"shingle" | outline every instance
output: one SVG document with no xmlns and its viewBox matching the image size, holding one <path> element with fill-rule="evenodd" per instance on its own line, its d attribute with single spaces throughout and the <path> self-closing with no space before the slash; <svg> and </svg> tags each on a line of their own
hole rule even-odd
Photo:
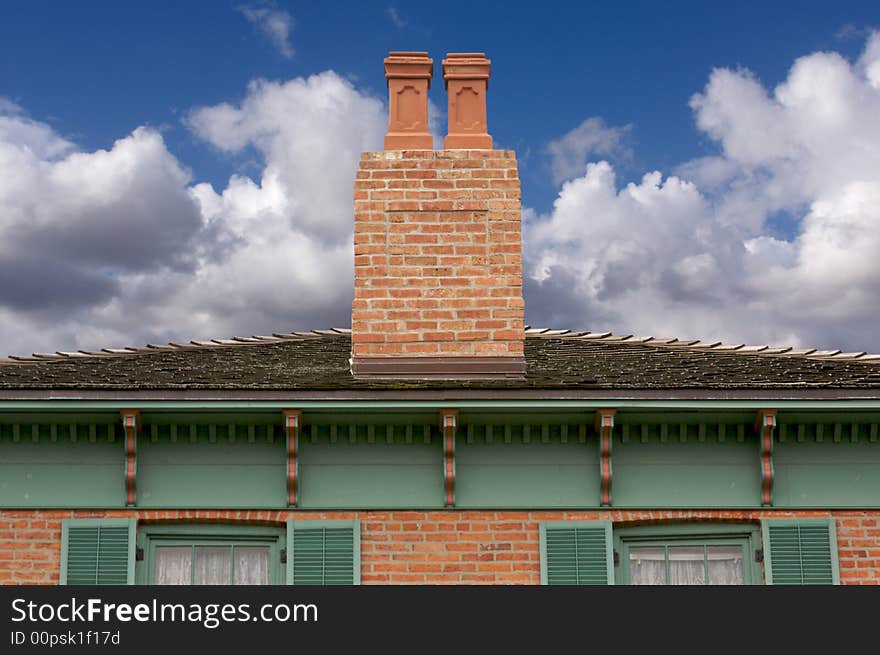
<svg viewBox="0 0 880 655">
<path fill-rule="evenodd" d="M 606 333 L 572 333 L 544 330 L 531 332 L 525 343 L 527 374 L 524 380 L 399 381 L 354 379 L 348 369 L 351 347 L 349 331 L 340 329 L 278 334 L 270 338 L 250 337 L 242 341 L 222 339 L 139 349 L 123 348 L 86 352 L 74 357 L 57 354 L 42 360 L 27 358 L 0 362 L 0 390 L 76 389 L 139 390 L 177 390 L 200 389 L 249 390 L 492 389 L 806 389 L 880 389 L 880 360 L 870 355 L 832 351 L 796 351 L 768 348 L 759 350 L 686 341 L 614 337 Z"/>
</svg>

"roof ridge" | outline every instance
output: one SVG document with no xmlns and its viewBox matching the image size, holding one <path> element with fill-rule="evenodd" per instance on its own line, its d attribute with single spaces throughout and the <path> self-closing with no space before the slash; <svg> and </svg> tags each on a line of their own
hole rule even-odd
<svg viewBox="0 0 880 655">
<path fill-rule="evenodd" d="M 296 331 L 266 335 L 253 335 L 249 337 L 236 336 L 225 339 L 193 340 L 186 342 L 171 341 L 166 344 L 156 344 L 150 343 L 137 347 L 105 348 L 88 350 L 45 352 L 36 352 L 29 355 L 10 355 L 5 358 L 0 357 L 0 365 L 8 365 L 61 362 L 89 358 L 112 358 L 143 354 L 245 346 L 323 338 L 350 333 L 350 328 L 329 328 L 302 332 Z"/>
<path fill-rule="evenodd" d="M 843 352 L 839 350 L 820 350 L 812 348 L 774 347 L 766 345 L 726 344 L 720 341 L 710 341 L 634 335 L 616 335 L 609 331 L 597 332 L 582 330 L 536 328 L 526 325 L 525 337 L 599 341 L 609 343 L 648 346 L 658 348 L 681 349 L 739 355 L 750 355 L 780 357 L 826 361 L 841 361 L 871 364 L 880 364 L 880 354 L 870 354 L 866 352 Z M 29 356 L 11 355 L 6 358 L 0 358 L 0 365 L 10 365 L 59 362 L 90 358 L 113 358 L 142 354 L 191 350 L 236 347 L 331 337 L 338 335 L 350 334 L 350 328 L 331 328 L 306 331 L 274 332 L 270 335 L 235 336 L 225 339 L 191 340 L 187 342 L 169 342 L 165 344 L 148 343 L 139 347 L 105 348 L 92 350 L 58 351 L 51 353 L 33 353 Z"/>
<path fill-rule="evenodd" d="M 695 350 L 701 352 L 711 352 L 741 355 L 752 355 L 794 358 L 811 360 L 842 361 L 872 364 L 880 364 L 880 354 L 870 354 L 864 351 L 843 352 L 839 350 L 820 350 L 813 348 L 796 349 L 791 346 L 774 347 L 766 345 L 727 344 L 720 341 L 705 341 L 692 339 L 660 338 L 650 336 L 616 335 L 611 332 L 603 332 L 560 330 L 545 328 L 533 328 L 527 325 L 525 331 L 527 337 L 575 339 L 648 346 L 659 348 Z"/>
</svg>

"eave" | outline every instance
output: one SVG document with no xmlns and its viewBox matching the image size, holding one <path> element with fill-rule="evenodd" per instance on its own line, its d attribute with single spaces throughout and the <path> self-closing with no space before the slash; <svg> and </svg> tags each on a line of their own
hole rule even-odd
<svg viewBox="0 0 880 655">
<path fill-rule="evenodd" d="M 294 407 L 306 410 L 402 411 L 439 409 L 453 404 L 462 409 L 485 410 L 553 410 L 592 411 L 604 407 L 625 409 L 674 410 L 706 410 L 751 409 L 771 406 L 778 409 L 817 410 L 880 410 L 880 391 L 860 389 L 755 389 L 547 390 L 473 390 L 274 391 L 242 390 L 37 390 L 3 391 L 0 395 L 0 411 L 115 411 L 129 407 L 154 410 L 271 411 Z"/>
</svg>

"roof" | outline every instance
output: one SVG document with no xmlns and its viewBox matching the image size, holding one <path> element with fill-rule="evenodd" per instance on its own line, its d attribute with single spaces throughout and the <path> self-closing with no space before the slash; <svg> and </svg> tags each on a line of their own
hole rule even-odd
<svg viewBox="0 0 880 655">
<path fill-rule="evenodd" d="M 518 380 L 374 380 L 353 378 L 350 371 L 351 332 L 345 328 L 140 347 L 53 353 L 0 360 L 0 397 L 16 397 L 15 391 L 79 390 L 86 391 L 153 391 L 222 390 L 228 392 L 278 391 L 507 390 L 597 391 L 650 390 L 872 390 L 868 396 L 880 398 L 880 355 L 758 346 L 750 346 L 560 330 L 527 329 L 525 345 L 526 378 Z"/>
</svg>

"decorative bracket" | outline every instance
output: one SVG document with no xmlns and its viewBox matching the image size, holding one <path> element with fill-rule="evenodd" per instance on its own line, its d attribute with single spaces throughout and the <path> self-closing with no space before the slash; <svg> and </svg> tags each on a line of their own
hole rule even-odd
<svg viewBox="0 0 880 655">
<path fill-rule="evenodd" d="M 601 491 L 600 506 L 611 506 L 612 472 L 612 433 L 616 409 L 599 409 L 596 414 L 595 427 L 599 437 L 599 450 Z"/>
<path fill-rule="evenodd" d="M 299 473 L 298 450 L 298 445 L 302 422 L 302 410 L 283 410 L 283 422 L 286 440 L 287 464 L 287 484 L 288 506 L 296 507 L 298 500 Z"/>
<path fill-rule="evenodd" d="M 758 411 L 755 427 L 759 435 L 759 441 L 762 479 L 761 486 L 761 501 L 763 506 L 771 506 L 774 480 L 773 449 L 774 431 L 777 423 L 776 419 L 777 409 L 762 409 Z"/>
<path fill-rule="evenodd" d="M 445 409 L 440 411 L 443 440 L 444 460 L 444 486 L 445 496 L 444 503 L 445 507 L 454 507 L 455 503 L 455 441 L 457 426 L 458 409 Z"/>
<path fill-rule="evenodd" d="M 126 458 L 125 475 L 126 506 L 131 507 L 136 505 L 137 447 L 137 433 L 140 429 L 139 411 L 135 409 L 120 409 L 125 437 L 125 454 Z"/>
</svg>

